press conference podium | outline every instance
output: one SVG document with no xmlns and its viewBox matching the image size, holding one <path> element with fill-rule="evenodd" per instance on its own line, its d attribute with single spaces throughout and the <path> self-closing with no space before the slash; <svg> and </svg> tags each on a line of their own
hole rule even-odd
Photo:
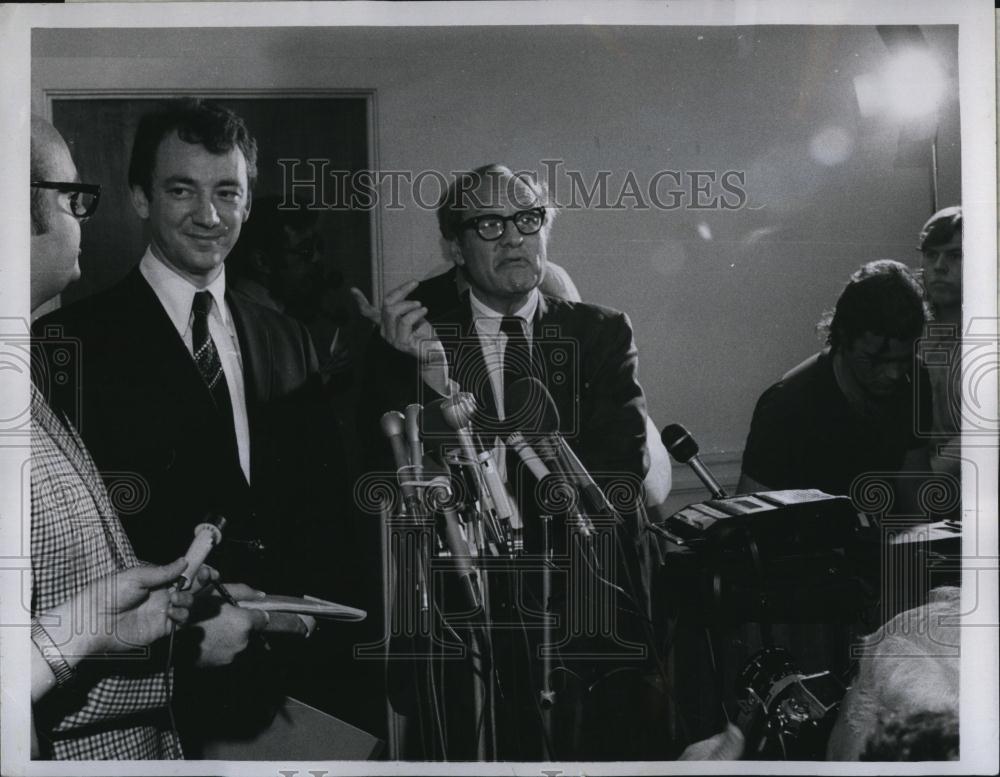
<svg viewBox="0 0 1000 777">
<path fill-rule="evenodd" d="M 219 739 L 205 742 L 202 755 L 203 760 L 248 761 L 298 761 L 367 760 L 379 758 L 383 747 L 383 741 L 366 732 L 291 697 L 286 697 L 284 705 L 278 712 L 271 726 L 251 739 Z"/>
</svg>

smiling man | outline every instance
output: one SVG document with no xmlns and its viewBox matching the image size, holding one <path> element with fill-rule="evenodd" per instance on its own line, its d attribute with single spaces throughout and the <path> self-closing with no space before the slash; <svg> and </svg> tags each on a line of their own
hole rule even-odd
<svg viewBox="0 0 1000 777">
<path fill-rule="evenodd" d="M 928 472 L 926 443 L 918 437 L 918 419 L 930 418 L 930 391 L 926 369 L 915 369 L 915 343 L 922 333 L 928 314 L 920 284 L 905 266 L 889 259 L 868 263 L 853 274 L 831 313 L 819 326 L 827 335 L 828 348 L 795 367 L 761 396 L 755 409 L 743 459 L 739 492 L 773 489 L 816 488 L 835 495 L 850 495 L 854 481 L 865 474 L 886 475 L 905 472 Z M 902 512 L 915 504 L 916 478 L 898 479 L 896 509 Z"/>
<path fill-rule="evenodd" d="M 79 343 L 79 396 L 61 397 L 61 409 L 79 413 L 79 429 L 112 493 L 131 493 L 121 511 L 122 523 L 139 556 L 150 561 L 170 560 L 189 547 L 195 526 L 209 514 L 225 516 L 224 540 L 210 560 L 226 580 L 241 580 L 274 593 L 327 595 L 328 569 L 309 553 L 321 554 L 332 546 L 331 508 L 338 513 L 336 427 L 322 398 L 316 356 L 304 326 L 227 288 L 224 263 L 250 213 L 252 188 L 257 172 L 257 144 L 240 117 L 220 106 L 195 100 L 175 101 L 140 118 L 127 175 L 132 205 L 148 230 L 149 245 L 137 266 L 116 285 L 39 321 L 41 330 L 53 324 Z M 200 736 L 259 712 L 252 725 L 266 723 L 273 709 L 267 699 L 273 673 L 258 644 L 233 672 L 230 686 L 220 677 L 178 681 L 178 694 L 203 689 L 178 718 L 187 754 L 197 756 Z M 297 630 L 304 635 L 308 624 L 296 621 Z"/>
</svg>

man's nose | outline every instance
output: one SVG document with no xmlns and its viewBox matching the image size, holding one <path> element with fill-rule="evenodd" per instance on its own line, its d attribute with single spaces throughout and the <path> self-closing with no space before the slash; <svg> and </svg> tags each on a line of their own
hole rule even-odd
<svg viewBox="0 0 1000 777">
<path fill-rule="evenodd" d="M 518 245 L 523 242 L 524 236 L 517 228 L 513 221 L 507 221 L 504 225 L 504 230 L 501 236 L 501 243 L 508 245 Z"/>
<path fill-rule="evenodd" d="M 897 382 L 903 378 L 907 371 L 907 365 L 893 362 L 883 365 L 883 373 L 885 377 L 894 382 Z"/>
<path fill-rule="evenodd" d="M 220 221 L 219 215 L 211 198 L 202 196 L 197 198 L 194 211 L 191 218 L 200 226 L 215 227 Z"/>
<path fill-rule="evenodd" d="M 942 252 L 932 255 L 932 261 L 931 265 L 934 271 L 939 274 L 946 274 L 949 269 L 948 259 L 946 253 Z"/>
</svg>

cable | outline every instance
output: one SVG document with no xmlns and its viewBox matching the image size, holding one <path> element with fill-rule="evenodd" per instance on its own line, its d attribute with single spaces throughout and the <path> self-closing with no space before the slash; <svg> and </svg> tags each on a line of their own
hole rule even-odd
<svg viewBox="0 0 1000 777">
<path fill-rule="evenodd" d="M 174 639 L 176 627 L 176 622 L 172 622 L 168 642 L 166 665 L 164 673 L 164 687 L 166 695 L 166 704 L 171 730 L 178 743 L 180 739 L 173 710 L 172 675 L 172 666 Z"/>
<path fill-rule="evenodd" d="M 716 660 L 714 647 L 709 627 L 705 626 L 705 632 L 706 640 L 710 662 L 716 682 L 716 691 L 719 693 L 720 705 L 727 724 L 731 724 L 730 717 L 723 701 L 724 693 L 722 687 L 722 680 Z"/>
</svg>

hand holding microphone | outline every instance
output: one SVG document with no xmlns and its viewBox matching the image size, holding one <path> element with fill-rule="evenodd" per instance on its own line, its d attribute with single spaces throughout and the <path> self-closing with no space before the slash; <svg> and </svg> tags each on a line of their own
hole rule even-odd
<svg viewBox="0 0 1000 777">
<path fill-rule="evenodd" d="M 197 576 L 200 568 L 214 547 L 222 541 L 222 531 L 227 520 L 222 516 L 214 518 L 210 516 L 208 520 L 197 525 L 194 531 L 195 537 L 184 556 L 186 563 L 185 569 L 179 576 L 174 584 L 175 590 L 183 591 L 189 589 Z"/>
</svg>

